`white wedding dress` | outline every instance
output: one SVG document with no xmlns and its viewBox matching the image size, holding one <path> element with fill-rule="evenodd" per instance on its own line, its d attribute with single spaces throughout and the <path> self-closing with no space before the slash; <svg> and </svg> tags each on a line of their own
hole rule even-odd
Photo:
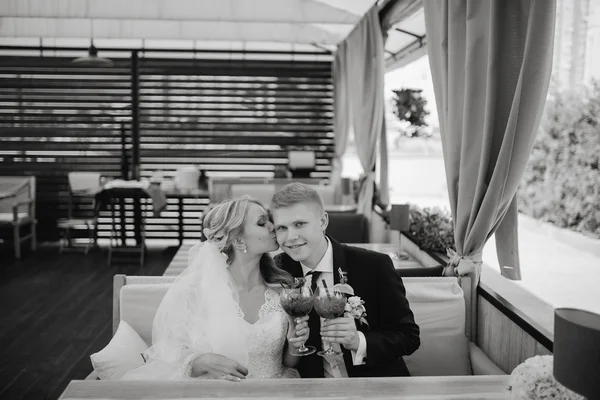
<svg viewBox="0 0 600 400">
<path fill-rule="evenodd" d="M 247 378 L 260 378 L 264 379 L 275 378 L 279 378 L 283 375 L 284 367 L 282 363 L 288 325 L 287 319 L 279 301 L 279 294 L 272 289 L 268 289 L 265 293 L 265 302 L 261 307 L 258 314 L 259 318 L 253 325 L 244 320 L 244 314 L 241 308 L 237 307 L 239 316 L 249 328 L 246 335 L 246 342 L 248 350 L 249 363 L 247 367 L 249 372 Z"/>
<path fill-rule="evenodd" d="M 265 291 L 265 302 L 259 309 L 257 321 L 253 324 L 248 323 L 240 306 L 237 291 L 227 268 L 224 257 L 213 243 L 205 242 L 190 250 L 190 264 L 169 289 L 158 309 L 153 324 L 153 345 L 145 354 L 147 361 L 144 365 L 126 373 L 122 380 L 190 380 L 189 362 L 200 354 L 209 353 L 221 354 L 234 360 L 248 369 L 247 378 L 264 379 L 281 378 L 286 368 L 282 364 L 288 326 L 286 315 L 281 306 L 278 293 L 270 288 Z"/>
</svg>

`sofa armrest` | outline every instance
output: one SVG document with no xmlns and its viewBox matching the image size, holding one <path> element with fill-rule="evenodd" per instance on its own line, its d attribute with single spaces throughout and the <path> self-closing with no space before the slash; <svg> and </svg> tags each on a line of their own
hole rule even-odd
<svg viewBox="0 0 600 400">
<path fill-rule="evenodd" d="M 84 379 L 87 380 L 99 380 L 99 377 L 96 371 L 94 370 Z"/>
<path fill-rule="evenodd" d="M 469 342 L 469 353 L 473 375 L 506 375 L 506 373 L 501 369 L 473 342 Z"/>
</svg>

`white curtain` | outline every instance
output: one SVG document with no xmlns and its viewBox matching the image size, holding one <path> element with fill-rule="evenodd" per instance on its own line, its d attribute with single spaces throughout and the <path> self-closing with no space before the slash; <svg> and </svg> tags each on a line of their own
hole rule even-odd
<svg viewBox="0 0 600 400">
<path fill-rule="evenodd" d="M 341 179 L 341 175 L 343 167 L 342 161 L 342 157 L 346 150 L 351 127 L 350 122 L 350 111 L 349 106 L 347 77 L 348 77 L 346 57 L 347 53 L 346 49 L 347 45 L 345 41 L 338 46 L 333 65 L 334 89 L 334 121 L 335 143 L 335 153 L 333 161 L 333 166 L 331 182 L 334 187 L 334 193 L 336 204 L 341 204 L 342 194 Z"/>
<path fill-rule="evenodd" d="M 358 212 L 370 218 L 372 212 L 375 177 L 375 170 L 378 140 L 383 136 L 384 101 L 383 86 L 385 72 L 383 38 L 379 20 L 378 8 L 375 4 L 365 15 L 343 43 L 338 46 L 334 67 L 336 91 L 335 98 L 336 157 L 339 149 L 343 155 L 349 130 L 353 130 L 359 158 L 364 171 L 361 181 L 358 204 Z M 381 187 L 387 189 L 387 181 L 381 183 Z M 387 174 L 382 174 L 380 179 L 387 179 Z M 341 101 L 340 96 L 346 96 Z M 388 154 L 381 154 L 383 158 Z"/>
<path fill-rule="evenodd" d="M 439 117 L 450 204 L 455 227 L 456 254 L 452 254 L 452 273 L 461 275 L 474 270 L 478 276 L 481 263 L 481 252 L 488 238 L 497 231 L 501 265 L 513 267 L 502 274 L 519 280 L 520 272 L 516 235 L 517 223 L 516 193 L 533 145 L 544 106 L 552 68 L 556 0 L 425 0 L 424 4 L 429 56 Z"/>
</svg>

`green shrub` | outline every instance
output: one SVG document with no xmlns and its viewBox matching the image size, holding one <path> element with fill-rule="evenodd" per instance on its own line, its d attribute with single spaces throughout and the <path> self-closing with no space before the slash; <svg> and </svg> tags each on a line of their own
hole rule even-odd
<svg viewBox="0 0 600 400">
<path fill-rule="evenodd" d="M 600 239 L 600 84 L 596 83 L 591 87 L 552 95 L 547 103 L 539 132 L 536 138 L 533 150 L 522 180 L 518 195 L 520 211 L 535 218 Z"/>
<path fill-rule="evenodd" d="M 409 231 L 414 236 L 419 247 L 424 250 L 443 253 L 445 254 L 447 248 L 455 249 L 453 229 L 453 225 L 450 213 L 448 210 L 436 207 L 430 208 L 421 208 L 411 203 L 409 215 L 410 224 Z"/>
</svg>

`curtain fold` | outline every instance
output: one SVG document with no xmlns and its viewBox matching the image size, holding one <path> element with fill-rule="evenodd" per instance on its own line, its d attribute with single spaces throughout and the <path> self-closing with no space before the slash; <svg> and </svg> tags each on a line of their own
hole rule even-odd
<svg viewBox="0 0 600 400">
<path fill-rule="evenodd" d="M 423 7 L 423 0 L 403 0 L 394 2 L 390 8 L 381 16 L 381 21 L 382 31 L 386 32 L 392 28 L 392 26 L 408 18 L 418 11 Z"/>
<path fill-rule="evenodd" d="M 454 223 L 456 254 L 452 254 L 452 274 L 463 273 L 474 270 L 478 279 L 482 250 L 487 240 L 498 228 L 501 264 L 511 268 L 502 271 L 503 275 L 513 278 L 520 276 L 516 235 L 516 192 L 532 148 L 543 110 L 551 74 L 556 0 L 425 0 L 424 5 L 430 63 L 438 111 L 451 210 Z M 512 267 L 515 274 L 507 274 Z"/>
<path fill-rule="evenodd" d="M 341 176 L 343 166 L 342 161 L 342 157 L 346 150 L 348 140 L 351 126 L 350 119 L 350 112 L 348 100 L 348 75 L 346 58 L 347 56 L 347 46 L 346 42 L 342 42 L 338 47 L 335 56 L 333 65 L 334 89 L 334 111 L 335 153 L 332 162 L 332 170 L 331 183 L 334 187 L 334 193 L 336 204 L 341 204 L 342 197 Z"/>
<path fill-rule="evenodd" d="M 372 213 L 378 140 L 382 137 L 384 106 L 383 82 L 385 69 L 383 39 L 378 12 L 378 8 L 375 4 L 365 15 L 345 40 L 339 45 L 335 60 L 335 72 L 336 96 L 335 114 L 336 156 L 338 148 L 343 155 L 348 132 L 353 131 L 358 155 L 364 172 L 361 178 L 357 211 L 370 219 Z M 387 190 L 387 181 L 381 185 Z M 381 178 L 388 178 L 385 173 Z"/>
</svg>

